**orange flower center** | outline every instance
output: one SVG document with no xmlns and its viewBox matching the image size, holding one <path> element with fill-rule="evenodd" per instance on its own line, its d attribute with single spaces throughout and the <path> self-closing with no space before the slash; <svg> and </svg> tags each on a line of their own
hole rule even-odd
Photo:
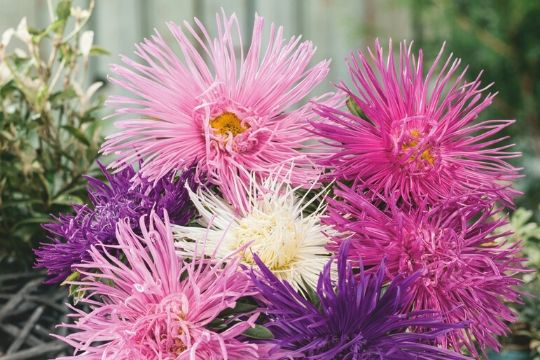
<svg viewBox="0 0 540 360">
<path fill-rule="evenodd" d="M 247 124 L 242 122 L 234 113 L 230 112 L 226 112 L 210 120 L 210 125 L 214 130 L 218 134 L 226 136 L 229 132 L 234 137 L 244 132 L 251 127 Z"/>
<path fill-rule="evenodd" d="M 420 143 L 420 139 L 421 135 L 420 131 L 416 129 L 412 129 L 410 132 L 410 139 L 402 144 L 401 149 L 405 151 L 410 150 L 408 149 L 414 148 Z M 431 165 L 434 165 L 435 161 L 435 158 L 431 151 L 431 147 L 427 147 L 420 155 L 420 158 L 425 161 Z M 417 154 L 413 153 L 408 160 L 414 160 Z"/>
</svg>

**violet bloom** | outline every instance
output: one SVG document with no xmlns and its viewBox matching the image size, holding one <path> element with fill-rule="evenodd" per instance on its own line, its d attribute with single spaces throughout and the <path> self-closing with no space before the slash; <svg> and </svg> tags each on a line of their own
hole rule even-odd
<svg viewBox="0 0 540 360">
<path fill-rule="evenodd" d="M 344 245 L 340 251 L 337 262 L 338 279 L 335 283 L 331 278 L 332 259 L 328 262 L 320 276 L 315 294 L 310 295 L 318 300 L 308 301 L 285 280 L 280 280 L 255 256 L 258 265 L 260 269 L 260 274 L 252 273 L 252 279 L 266 302 L 269 321 L 266 325 L 274 334 L 274 340 L 281 348 L 281 352 L 272 358 L 317 359 L 321 360 L 334 359 L 365 360 L 384 359 L 388 360 L 439 359 L 451 360 L 468 358 L 452 351 L 431 345 L 434 339 L 465 325 L 463 324 L 444 324 L 433 311 L 406 311 L 414 296 L 410 289 L 420 276 L 419 272 L 407 277 L 397 276 L 385 290 L 383 290 L 384 264 L 380 265 L 378 273 L 365 273 L 361 268 L 359 274 L 354 274 L 351 262 L 347 262 L 348 246 Z"/>
<path fill-rule="evenodd" d="M 356 91 L 349 89 L 343 84 L 338 86 L 349 94 L 354 108 L 353 114 L 322 104 L 316 109 L 327 121 L 314 123 L 315 133 L 326 138 L 336 149 L 322 164 L 333 168 L 332 177 L 342 181 L 353 181 L 373 194 L 380 193 L 387 197 L 397 192 L 408 203 L 418 203 L 427 197 L 432 204 L 452 194 L 460 195 L 473 191 L 481 191 L 508 204 L 512 203 L 512 198 L 519 192 L 511 188 L 511 183 L 518 175 L 518 169 L 509 164 L 506 159 L 519 156 L 519 153 L 507 151 L 510 146 L 502 143 L 506 138 L 498 135 L 502 129 L 512 124 L 514 120 L 491 120 L 476 122 L 478 115 L 491 104 L 494 94 L 485 94 L 478 77 L 470 82 L 465 81 L 466 69 L 459 72 L 460 59 L 443 58 L 444 46 L 427 73 L 424 69 L 423 53 L 420 49 L 417 59 L 412 52 L 411 46 L 405 42 L 400 44 L 398 60 L 394 55 L 391 41 L 387 56 L 377 40 L 374 53 L 369 48 L 367 54 L 361 51 L 352 54 L 348 61 L 349 72 Z"/>
<path fill-rule="evenodd" d="M 35 250 L 36 258 L 36 267 L 46 269 L 49 276 L 47 283 L 57 283 L 62 281 L 74 271 L 73 265 L 89 259 L 88 251 L 92 245 L 100 243 L 108 245 L 116 243 L 115 231 L 117 220 L 122 219 L 127 219 L 137 232 L 140 217 L 154 209 L 160 216 L 166 210 L 174 224 L 185 225 L 192 219 L 194 212 L 185 184 L 195 187 L 194 178 L 194 170 L 190 169 L 179 176 L 172 172 L 155 183 L 142 179 L 135 187 L 130 179 L 138 175 L 132 167 L 128 167 L 119 172 L 111 174 L 99 163 L 101 169 L 107 180 L 108 184 L 90 176 L 87 176 L 90 205 L 73 205 L 74 214 L 62 214 L 56 218 L 54 222 L 43 226 L 50 234 L 51 243 L 42 243 L 40 248 Z"/>
<path fill-rule="evenodd" d="M 99 360 L 104 359 L 133 360 L 152 359 L 172 360 L 265 359 L 270 346 L 266 344 L 256 344 L 241 335 L 252 327 L 259 316 L 259 309 L 255 308 L 240 315 L 234 313 L 223 320 L 222 313 L 235 307 L 241 298 L 257 294 L 248 275 L 241 271 L 238 256 L 220 262 L 206 257 L 197 257 L 188 261 L 176 255 L 169 221 L 165 210 L 163 221 L 154 212 L 140 219 L 139 234 L 134 233 L 130 221 L 125 219 L 118 222 L 117 233 L 118 245 L 94 245 L 89 252 L 90 261 L 76 265 L 85 276 L 82 281 L 69 282 L 85 294 L 81 301 L 88 306 L 89 312 L 73 308 L 71 317 L 75 319 L 75 324 L 61 324 L 76 331 L 71 334 L 57 337 L 76 348 L 74 354 L 59 359 Z M 216 320 L 225 325 L 225 329 L 213 330 L 212 325 Z M 125 262 L 120 262 L 113 254 L 120 251 Z"/>
<path fill-rule="evenodd" d="M 113 67 L 112 82 L 128 91 L 132 95 L 112 97 L 108 102 L 117 108 L 119 132 L 110 136 L 102 147 L 103 153 L 119 155 L 112 166 L 118 168 L 137 160 L 141 155 L 145 160 L 141 170 L 143 175 L 152 180 L 158 179 L 172 169 L 179 169 L 196 162 L 198 174 L 205 174 L 210 182 L 218 186 L 226 199 L 238 208 L 246 204 L 243 195 L 248 192 L 250 173 L 255 173 L 258 179 L 262 179 L 285 165 L 294 163 L 291 179 L 293 183 L 307 187 L 322 169 L 317 163 L 321 155 L 318 138 L 307 129 L 307 122 L 318 117 L 313 111 L 313 103 L 302 104 L 315 87 L 324 80 L 329 70 L 329 59 L 310 66 L 316 49 L 310 41 L 303 41 L 297 36 L 286 39 L 283 28 L 271 24 L 269 31 L 265 30 L 263 17 L 255 16 L 249 47 L 242 43 L 242 36 L 236 15 L 229 16 L 216 14 L 216 34 L 211 34 L 199 20 L 195 19 L 195 26 L 185 22 L 181 26 L 169 22 L 168 27 L 179 51 L 173 47 L 158 33 L 136 46 L 137 61 L 123 57 L 124 64 Z M 343 103 L 344 96 L 324 96 L 324 102 L 332 106 Z"/>
<path fill-rule="evenodd" d="M 440 342 L 459 350 L 463 345 L 474 355 L 478 355 L 474 338 L 483 350 L 489 347 L 496 349 L 501 348 L 496 336 L 505 335 L 508 331 L 506 322 L 515 320 L 516 316 L 506 303 L 519 301 L 519 295 L 515 287 L 521 283 L 515 275 L 523 270 L 522 259 L 518 258 L 519 244 L 507 244 L 505 239 L 508 234 L 501 231 L 506 219 L 492 219 L 500 216 L 489 201 L 483 200 L 481 195 L 474 197 L 468 196 L 464 204 L 460 198 L 449 200 L 434 208 L 423 207 L 410 210 L 399 209 L 391 198 L 386 201 L 389 207 L 388 211 L 383 211 L 370 203 L 369 199 L 340 184 L 334 191 L 339 200 L 329 200 L 328 217 L 323 222 L 334 225 L 350 243 L 349 259 L 361 262 L 367 266 L 376 267 L 384 257 L 386 261 L 385 275 L 391 280 L 402 275 L 412 274 L 423 269 L 420 279 L 409 288 L 412 294 L 409 305 L 416 310 L 429 309 L 439 311 L 447 323 L 470 321 L 469 329 L 450 333 Z M 337 236 L 328 249 L 336 251 L 344 240 Z"/>
</svg>

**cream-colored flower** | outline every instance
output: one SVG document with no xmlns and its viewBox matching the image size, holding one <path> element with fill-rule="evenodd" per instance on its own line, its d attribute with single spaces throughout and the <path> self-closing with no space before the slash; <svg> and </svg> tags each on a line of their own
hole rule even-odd
<svg viewBox="0 0 540 360">
<path fill-rule="evenodd" d="M 318 198 L 324 195 L 324 191 L 307 202 L 306 197 L 298 198 L 293 188 L 285 182 L 270 178 L 260 185 L 252 178 L 248 205 L 250 209 L 239 215 L 223 199 L 206 189 L 199 189 L 196 194 L 190 190 L 190 196 L 200 215 L 199 223 L 204 227 L 195 227 L 175 226 L 174 230 L 179 252 L 184 255 L 192 255 L 195 251 L 196 243 L 205 243 L 205 254 L 223 258 L 238 250 L 244 264 L 250 266 L 254 264 L 253 254 L 257 254 L 264 264 L 279 277 L 290 282 L 296 289 L 306 283 L 315 288 L 320 273 L 329 258 L 329 254 L 325 247 L 328 240 L 325 234 L 332 230 L 319 222 L 320 218 L 325 209 L 324 205 L 320 205 L 313 213 L 306 215 L 304 210 Z"/>
</svg>

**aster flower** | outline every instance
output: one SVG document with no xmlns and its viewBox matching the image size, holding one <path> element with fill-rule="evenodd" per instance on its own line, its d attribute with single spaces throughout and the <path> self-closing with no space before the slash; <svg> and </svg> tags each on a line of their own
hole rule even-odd
<svg viewBox="0 0 540 360">
<path fill-rule="evenodd" d="M 211 259 L 199 258 L 186 261 L 176 255 L 169 220 L 165 211 L 163 222 L 153 211 L 147 223 L 147 216 L 140 217 L 141 236 L 133 231 L 129 220 L 121 220 L 117 227 L 118 245 L 100 245 L 91 247 L 89 261 L 78 265 L 85 277 L 83 281 L 71 283 L 87 294 L 81 301 L 91 307 L 88 313 L 74 308 L 71 316 L 76 319 L 75 323 L 61 325 L 76 330 L 66 337 L 57 336 L 75 348 L 74 355 L 60 359 L 196 359 L 200 360 L 235 359 L 257 359 L 266 354 L 267 348 L 241 339 L 240 335 L 252 326 L 260 313 L 256 309 L 245 315 L 246 319 L 238 317 L 228 319 L 228 328 L 218 333 L 208 328 L 223 310 L 233 308 L 241 298 L 255 294 L 250 278 L 246 273 L 240 271 L 238 258 L 227 259 L 227 263 Z M 126 263 L 121 262 L 114 256 L 113 251 L 120 251 Z"/>
<path fill-rule="evenodd" d="M 320 218 L 325 209 L 325 205 L 322 201 L 312 214 L 305 214 L 306 209 L 326 193 L 323 191 L 313 196 L 311 200 L 306 200 L 309 192 L 302 198 L 296 197 L 295 190 L 288 184 L 287 175 L 283 181 L 274 176 L 267 178 L 262 184 L 258 184 L 256 178 L 252 175 L 248 200 L 248 207 L 240 214 L 225 201 L 207 189 L 199 189 L 196 194 L 190 190 L 189 194 L 200 215 L 199 223 L 204 227 L 174 226 L 175 236 L 180 253 L 188 256 L 194 252 L 197 242 L 206 239 L 206 251 L 220 258 L 238 249 L 243 263 L 249 266 L 254 264 L 252 255 L 255 251 L 265 264 L 281 278 L 290 281 L 296 288 L 306 283 L 314 286 L 321 270 L 328 259 L 329 254 L 325 247 L 328 241 L 325 232 L 332 228 L 320 224 Z"/>
<path fill-rule="evenodd" d="M 484 96 L 479 77 L 470 82 L 465 81 L 466 69 L 459 73 L 460 59 L 443 58 L 444 46 L 429 69 L 425 74 L 423 54 L 420 49 L 417 59 L 412 53 L 411 46 L 404 42 L 400 44 L 398 65 L 393 53 L 391 41 L 386 57 L 378 40 L 375 45 L 375 54 L 368 48 L 368 55 L 360 51 L 350 55 L 348 67 L 356 93 L 343 84 L 339 87 L 348 93 L 353 111 L 349 114 L 321 103 L 316 112 L 329 121 L 313 123 L 315 133 L 325 138 L 337 150 L 322 162 L 333 169 L 332 177 L 344 181 L 353 181 L 373 193 L 381 193 L 387 197 L 398 192 L 407 203 L 423 201 L 426 197 L 432 204 L 452 194 L 457 196 L 473 191 L 482 191 L 507 203 L 519 192 L 511 188 L 511 183 L 518 175 L 518 169 L 507 163 L 506 159 L 519 156 L 519 153 L 507 151 L 513 145 L 501 145 L 507 137 L 497 137 L 501 130 L 513 123 L 513 120 L 491 120 L 475 122 L 479 114 L 491 104 L 494 94 Z"/>
<path fill-rule="evenodd" d="M 108 173 L 103 165 L 99 164 L 108 184 L 90 176 L 87 176 L 90 205 L 73 205 L 74 214 L 62 214 L 51 223 L 43 226 L 50 233 L 51 243 L 42 243 L 41 247 L 35 250 L 36 258 L 36 267 L 46 269 L 49 276 L 48 283 L 57 283 L 62 281 L 74 271 L 73 265 L 89 259 L 88 250 L 94 245 L 99 243 L 108 244 L 116 244 L 115 228 L 118 220 L 127 218 L 136 231 L 140 216 L 149 213 L 153 208 L 161 216 L 166 209 L 173 223 L 183 225 L 190 221 L 194 213 L 194 209 L 190 203 L 188 195 L 184 185 L 195 186 L 193 168 L 178 176 L 173 171 L 155 183 L 142 178 L 136 187 L 130 180 L 138 175 L 132 167 L 128 167 L 114 174 Z"/>
<path fill-rule="evenodd" d="M 478 342 L 482 350 L 488 347 L 500 349 L 497 336 L 507 334 L 508 328 L 504 321 L 514 321 L 516 316 L 505 303 L 520 301 L 515 286 L 521 283 L 514 275 L 524 270 L 518 255 L 519 244 L 507 244 L 505 240 L 509 233 L 496 230 L 505 224 L 505 218 L 493 219 L 497 209 L 479 195 L 471 201 L 471 195 L 467 196 L 466 203 L 460 198 L 451 199 L 434 208 L 423 207 L 410 210 L 400 210 L 390 198 L 387 202 L 390 209 L 383 211 L 371 204 L 366 197 L 340 184 L 334 191 L 339 200 L 330 200 L 327 216 L 323 222 L 334 225 L 351 243 L 350 259 L 362 261 L 366 266 L 375 267 L 386 257 L 386 276 L 391 280 L 403 274 L 411 274 L 424 269 L 419 281 L 412 285 L 410 290 L 412 294 L 409 305 L 412 309 L 419 310 L 428 309 L 440 311 L 446 322 L 451 323 L 467 320 L 471 322 L 469 330 L 449 333 L 441 342 L 459 350 L 464 345 L 473 355 L 477 355 L 474 340 Z M 336 251 L 343 240 L 336 236 L 329 248 Z"/>
<path fill-rule="evenodd" d="M 361 269 L 359 275 L 354 274 L 351 262 L 347 261 L 348 247 L 346 243 L 340 251 L 337 263 L 338 279 L 335 283 L 331 274 L 332 259 L 327 263 L 319 278 L 316 290 L 309 301 L 298 292 L 286 281 L 279 280 L 255 254 L 255 260 L 260 269 L 260 273 L 251 272 L 253 281 L 266 301 L 269 321 L 266 325 L 274 334 L 276 343 L 290 358 L 307 359 L 343 359 L 360 360 L 385 359 L 389 360 L 426 359 L 468 359 L 466 357 L 451 351 L 431 345 L 434 339 L 464 325 L 464 324 L 445 325 L 433 311 L 417 311 L 407 312 L 408 303 L 414 298 L 410 288 L 419 278 L 419 272 L 407 277 L 396 276 L 384 292 L 383 285 L 385 266 L 381 264 L 377 273 L 366 273 Z"/>
<path fill-rule="evenodd" d="M 250 46 L 245 56 L 236 15 L 229 17 L 216 15 L 217 37 L 213 38 L 196 18 L 196 28 L 185 22 L 183 27 L 171 23 L 167 26 L 177 42 L 183 56 L 183 62 L 158 33 L 136 46 L 136 53 L 145 64 L 125 58 L 123 66 L 114 66 L 112 82 L 132 93 L 134 97 L 115 96 L 108 102 L 117 107 L 119 132 L 109 137 L 101 150 L 106 154 L 115 154 L 119 156 L 113 167 L 120 168 L 142 156 L 145 160 L 141 170 L 142 174 L 152 180 L 160 178 L 172 169 L 179 169 L 196 162 L 198 174 L 205 174 L 210 182 L 218 186 L 226 199 L 237 202 L 236 189 L 248 190 L 250 172 L 255 172 L 260 179 L 284 164 L 295 163 L 292 180 L 296 184 L 306 184 L 322 170 L 314 162 L 320 155 L 318 146 L 311 141 L 317 139 L 307 128 L 307 121 L 316 117 L 312 110 L 312 103 L 299 107 L 299 103 L 327 76 L 329 61 L 323 61 L 311 68 L 308 67 L 316 49 L 309 41 L 301 42 L 299 36 L 284 40 L 282 28 L 271 24 L 266 51 L 263 47 L 263 18 L 256 16 Z M 323 96 L 331 104 L 336 104 L 342 96 Z M 239 46 L 240 54 L 235 53 Z"/>
</svg>

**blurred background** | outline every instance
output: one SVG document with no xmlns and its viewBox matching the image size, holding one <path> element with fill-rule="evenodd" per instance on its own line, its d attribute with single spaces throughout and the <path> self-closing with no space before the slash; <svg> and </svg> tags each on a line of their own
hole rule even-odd
<svg viewBox="0 0 540 360">
<path fill-rule="evenodd" d="M 493 106 L 483 114 L 487 118 L 518 119 L 516 125 L 509 129 L 517 146 L 525 155 L 519 162 L 525 169 L 526 177 L 517 184 L 526 194 L 518 203 L 535 209 L 540 199 L 540 122 L 538 117 L 540 104 L 540 85 L 538 81 L 540 69 L 540 28 L 537 23 L 540 12 L 540 2 L 532 0 L 477 0 L 473 2 L 465 0 L 361 0 L 357 1 L 337 0 L 300 0 L 281 2 L 258 0 L 233 0 L 225 2 L 214 0 L 184 0 L 180 1 L 162 0 L 117 0 L 109 1 L 97 0 L 94 13 L 86 26 L 94 32 L 94 42 L 108 51 L 109 55 L 97 58 L 90 63 L 90 79 L 105 81 L 110 63 L 118 63 L 120 54 L 132 57 L 135 43 L 151 35 L 157 30 L 172 42 L 172 37 L 166 28 L 166 21 L 182 22 L 197 17 L 213 31 L 215 27 L 214 15 L 223 7 L 227 13 L 236 12 L 243 27 L 244 42 L 248 42 L 255 12 L 265 17 L 267 23 L 274 22 L 283 26 L 287 35 L 302 34 L 304 38 L 313 41 L 318 48 L 315 61 L 332 57 L 333 62 L 327 82 L 319 89 L 320 93 L 332 89 L 332 83 L 347 79 L 347 71 L 343 61 L 352 49 L 372 45 L 375 39 L 414 40 L 417 48 L 423 47 L 427 60 L 435 56 L 444 41 L 447 45 L 447 53 L 452 52 L 470 66 L 469 78 L 484 70 L 484 84 L 495 83 L 491 90 L 499 93 Z M 28 0 L 22 1 L 0 0 L 0 29 L 16 27 L 22 17 L 26 16 L 29 24 L 36 28 L 45 27 L 49 21 L 47 0 Z M 86 1 L 74 1 L 84 7 Z"/>
<path fill-rule="evenodd" d="M 539 228 L 530 221 L 538 220 L 540 197 L 540 25 L 540 1 L 534 0 L 356 0 L 301 0 L 287 1 L 241 0 L 222 1 L 210 0 L 94 0 L 0 0 L 0 33 L 9 28 L 16 29 L 25 16 L 32 39 L 43 52 L 40 56 L 51 59 L 50 48 L 58 48 L 58 59 L 51 60 L 50 69 L 31 69 L 17 49 L 25 44 L 13 40 L 5 50 L 0 45 L 0 70 L 2 70 L 2 51 L 15 54 L 13 64 L 34 81 L 49 81 L 58 70 L 58 63 L 73 64 L 73 73 L 80 71 L 82 75 L 76 79 L 62 74 L 56 89 L 36 90 L 32 102 L 24 83 L 9 77 L 3 79 L 0 71 L 0 159 L 0 301 L 4 292 L 14 292 L 17 286 L 8 282 L 19 277 L 13 271 L 29 272 L 33 261 L 31 248 L 46 238 L 40 224 L 49 220 L 49 215 L 68 210 L 70 203 L 85 203 L 84 174 L 94 172 L 98 147 L 103 135 L 111 131 L 110 124 L 100 119 L 109 113 L 102 101 L 112 90 L 106 82 L 109 65 L 119 62 L 119 54 L 133 56 L 134 44 L 151 35 L 156 28 L 166 39 L 173 40 L 164 23 L 168 21 L 180 22 L 197 17 L 213 32 L 215 28 L 214 16 L 223 7 L 227 13 L 236 12 L 243 30 L 244 42 L 248 43 L 255 11 L 268 21 L 283 25 L 287 35 L 299 34 L 315 43 L 318 49 L 315 59 L 333 58 L 329 79 L 317 92 L 332 90 L 333 83 L 348 79 L 344 59 L 351 50 L 371 45 L 375 39 L 414 40 L 416 49 L 423 48 L 427 59 L 434 59 L 444 41 L 448 50 L 469 65 L 468 77 L 472 78 L 482 71 L 484 84 L 495 83 L 490 90 L 499 93 L 493 105 L 482 114 L 482 118 L 516 119 L 517 123 L 506 131 L 523 155 L 515 164 L 524 168 L 524 176 L 516 186 L 525 193 L 518 201 L 519 210 L 513 214 L 511 225 L 525 244 L 524 255 L 529 258 L 529 265 L 536 270 L 540 267 Z M 521 319 L 510 338 L 505 340 L 508 359 L 532 359 L 540 342 L 539 302 L 536 296 L 527 296 L 524 305 L 518 309 Z M 526 278 L 527 294 L 540 293 L 537 271 Z M 94 32 L 87 54 L 81 48 L 83 32 Z M 2 307 L 0 307 L 0 331 L 17 335 L 18 330 L 2 325 Z M 92 6 L 93 14 L 87 20 L 82 12 Z M 11 348 L 11 354 L 28 345 L 20 344 Z M 69 26 L 77 30 L 71 40 Z M 28 101 L 28 105 L 20 99 L 21 93 Z M 51 17 L 62 21 L 51 24 Z"/>
</svg>

